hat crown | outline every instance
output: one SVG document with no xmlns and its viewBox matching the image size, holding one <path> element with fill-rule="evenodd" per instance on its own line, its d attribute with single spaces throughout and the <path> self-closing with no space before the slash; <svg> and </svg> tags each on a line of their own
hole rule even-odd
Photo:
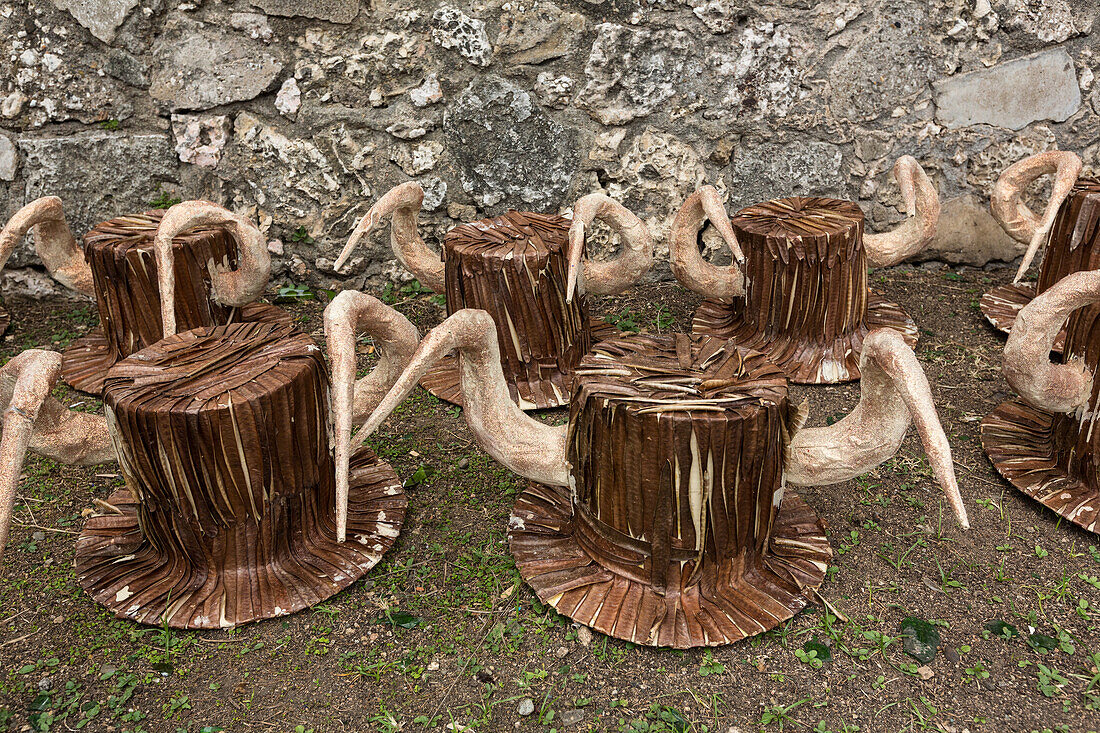
<svg viewBox="0 0 1100 733">
<path fill-rule="evenodd" d="M 578 366 L 567 445 L 573 483 L 573 507 L 579 541 L 604 567 L 658 589 L 671 590 L 719 571 L 738 574 L 763 557 L 782 495 L 783 453 L 787 438 L 787 383 L 781 372 L 761 354 L 716 338 L 636 336 L 602 342 Z"/>
</svg>

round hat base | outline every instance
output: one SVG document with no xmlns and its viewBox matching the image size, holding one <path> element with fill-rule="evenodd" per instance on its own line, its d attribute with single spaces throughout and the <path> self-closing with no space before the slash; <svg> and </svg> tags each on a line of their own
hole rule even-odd
<svg viewBox="0 0 1100 733">
<path fill-rule="evenodd" d="M 1053 414 L 1016 399 L 1003 402 L 983 420 L 981 427 L 981 440 L 986 453 L 999 473 L 1017 489 L 1064 518 L 1091 532 L 1100 534 L 1100 491 L 1090 487 L 1085 481 L 1068 473 L 1060 463 L 1053 439 Z"/>
<path fill-rule="evenodd" d="M 572 377 L 556 369 L 552 372 L 543 372 L 543 378 L 536 382 L 508 383 L 509 391 L 513 400 L 524 410 L 548 409 L 569 404 L 572 388 Z M 425 374 L 420 381 L 420 385 L 435 397 L 452 404 L 463 407 L 463 398 L 457 356 L 450 353 Z M 621 335 L 621 330 L 601 319 L 590 318 L 589 325 L 593 344 Z"/>
<path fill-rule="evenodd" d="M 678 593 L 660 593 L 650 585 L 613 573 L 588 556 L 574 535 L 569 497 L 553 488 L 531 482 L 515 504 L 509 523 L 509 545 L 521 575 L 543 602 L 578 622 L 610 636 L 642 645 L 681 648 L 723 645 L 762 633 L 793 617 L 808 605 L 812 591 L 821 585 L 832 553 L 820 518 L 789 489 L 773 526 L 770 551 L 759 567 L 745 571 L 728 586 L 717 585 L 708 594 L 701 583 L 690 584 Z M 678 562 L 669 567 L 670 578 L 681 570 Z"/>
<path fill-rule="evenodd" d="M 74 340 L 62 353 L 61 379 L 67 384 L 79 391 L 101 397 L 108 371 L 119 359 L 113 351 L 101 327 L 97 327 L 86 336 Z M 256 321 L 275 322 L 292 322 L 293 316 L 278 306 L 261 303 L 252 303 L 240 308 L 240 320 L 246 322 Z"/>
<path fill-rule="evenodd" d="M 1036 297 L 1036 282 L 1025 283 L 1006 284 L 994 288 L 981 297 L 979 305 L 987 321 L 996 329 L 1005 334 L 1009 333 L 1020 311 Z M 1059 354 L 1063 352 L 1066 329 L 1062 328 L 1056 337 L 1052 352 Z"/>
<path fill-rule="evenodd" d="M 860 377 L 859 363 L 863 338 L 872 330 L 883 327 L 889 327 L 899 331 L 910 346 L 915 346 L 918 339 L 918 330 L 912 318 L 897 304 L 870 293 L 868 300 L 865 328 L 827 345 L 805 341 L 795 341 L 786 336 L 770 335 L 757 331 L 758 327 L 745 322 L 731 312 L 731 305 L 710 300 L 704 301 L 695 313 L 692 324 L 692 335 L 705 335 L 734 339 L 738 344 L 765 353 L 794 383 L 805 384 L 837 383 L 855 380 Z"/>
<path fill-rule="evenodd" d="M 122 512 L 90 517 L 77 540 L 75 565 L 78 583 L 97 601 L 119 617 L 150 625 L 192 629 L 224 628 L 293 613 L 318 604 L 350 585 L 369 571 L 394 544 L 404 520 L 407 503 L 400 479 L 389 465 L 365 448 L 351 459 L 347 542 L 337 543 L 334 513 L 317 514 L 313 506 L 267 507 L 267 511 L 301 512 L 296 531 L 287 536 L 268 536 L 255 524 L 253 535 L 231 547 L 222 548 L 221 560 L 234 560 L 232 568 L 219 568 L 212 561 L 211 546 L 197 548 L 202 553 L 186 560 L 151 545 L 141 533 L 135 500 L 127 490 L 116 492 L 108 500 Z M 252 566 L 250 573 L 241 569 Z"/>
</svg>

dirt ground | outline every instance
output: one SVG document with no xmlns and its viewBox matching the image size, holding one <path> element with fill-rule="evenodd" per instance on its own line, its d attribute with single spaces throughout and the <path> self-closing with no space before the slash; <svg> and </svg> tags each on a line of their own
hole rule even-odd
<svg viewBox="0 0 1100 733">
<path fill-rule="evenodd" d="M 981 292 L 1011 277 L 1010 271 L 894 270 L 874 274 L 873 287 L 906 307 L 923 330 L 917 352 L 926 368 L 953 451 L 973 530 L 962 532 L 947 508 L 912 431 L 898 457 L 859 481 L 799 491 L 825 521 L 835 555 L 821 593 L 848 621 L 813 607 L 771 632 L 731 646 L 685 652 L 638 647 L 591 633 L 540 604 L 518 575 L 506 545 L 507 515 L 522 482 L 479 450 L 457 410 L 418 390 L 371 441 L 405 479 L 431 474 L 409 488 L 409 516 L 395 547 L 366 578 L 312 611 L 224 632 L 178 632 L 116 620 L 87 597 L 73 580 L 74 536 L 91 501 L 122 485 L 113 465 L 83 470 L 29 458 L 0 579 L 0 730 L 201 731 L 585 731 L 1086 731 L 1100 728 L 1100 541 L 1013 490 L 995 473 L 979 446 L 979 420 L 1010 392 L 998 368 L 1003 339 L 984 323 L 977 306 Z M 596 299 L 592 309 L 621 325 L 653 331 L 687 329 L 698 299 L 674 284 L 647 285 L 628 297 Z M 14 318 L 0 357 L 33 346 L 60 348 L 97 322 L 90 306 L 9 303 Z M 845 414 L 858 399 L 858 385 L 794 389 L 810 398 L 812 425 Z M 942 640 L 934 658 L 924 665 L 903 650 L 901 622 L 911 616 L 928 622 Z M 444 310 L 430 294 L 396 294 L 396 305 L 423 328 L 439 322 Z M 320 304 L 294 305 L 304 329 L 320 337 Z M 59 392 L 69 402 L 95 403 L 74 393 Z M 565 420 L 562 410 L 542 414 L 551 423 Z"/>
</svg>

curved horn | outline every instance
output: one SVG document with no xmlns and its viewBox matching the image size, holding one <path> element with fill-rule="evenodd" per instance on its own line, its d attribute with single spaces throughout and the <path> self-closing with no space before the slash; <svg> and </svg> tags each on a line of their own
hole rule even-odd
<svg viewBox="0 0 1100 733">
<path fill-rule="evenodd" d="M 69 411 L 49 395 L 60 374 L 61 354 L 32 348 L 11 359 L 0 371 L 0 403 L 5 405 L 2 436 L 0 440 L 0 561 L 9 535 L 15 497 L 25 456 L 28 450 L 64 463 L 83 465 L 92 465 L 116 459 L 103 416 Z"/>
<path fill-rule="evenodd" d="M 15 213 L 0 232 L 0 271 L 5 266 L 12 252 L 28 231 L 32 231 L 37 254 L 52 276 L 63 285 L 73 290 L 90 296 L 94 295 L 93 277 L 82 250 L 70 230 L 63 209 L 61 199 L 55 196 L 40 197 L 24 206 Z"/>
<path fill-rule="evenodd" d="M 331 368 L 331 384 L 335 440 L 337 541 L 345 542 L 346 531 L 352 424 L 363 421 L 377 406 L 408 364 L 419 342 L 419 335 L 415 327 L 402 315 L 372 296 L 351 290 L 339 293 L 324 310 L 324 324 Z M 380 361 L 366 377 L 356 381 L 357 363 L 356 341 L 359 334 L 371 335 L 380 345 Z"/>
<path fill-rule="evenodd" d="M 937 190 L 930 178 L 915 158 L 906 154 L 897 160 L 893 168 L 894 177 L 900 187 L 907 217 L 905 221 L 890 231 L 879 234 L 866 234 L 863 239 L 868 262 L 873 267 L 887 267 L 903 260 L 921 250 L 935 235 L 941 207 Z"/>
<path fill-rule="evenodd" d="M 420 236 L 417 227 L 417 217 L 425 195 L 422 188 L 417 182 L 407 182 L 392 188 L 376 202 L 356 226 L 348 241 L 335 262 L 334 269 L 339 271 L 357 246 L 385 216 L 392 214 L 391 233 L 391 247 L 398 261 L 426 287 L 437 293 L 444 293 L 444 265 L 439 255 L 430 250 Z"/>
<path fill-rule="evenodd" d="M 569 473 L 565 458 L 566 426 L 548 426 L 526 415 L 510 397 L 501 365 L 495 325 L 489 313 L 476 309 L 462 309 L 427 334 L 404 372 L 353 439 L 353 443 L 358 444 L 377 429 L 380 424 L 413 389 L 421 377 L 444 356 L 454 350 L 458 351 L 460 372 L 466 421 L 480 444 L 493 458 L 515 473 L 541 483 L 556 486 L 568 486 Z"/>
<path fill-rule="evenodd" d="M 641 220 L 620 203 L 602 193 L 591 193 L 579 199 L 574 206 L 573 221 L 569 231 L 567 250 L 568 266 L 566 302 L 571 303 L 581 273 L 581 292 L 589 291 L 596 294 L 616 294 L 628 288 L 651 268 L 653 260 L 653 242 L 648 230 Z M 585 259 L 583 273 L 579 270 L 584 248 L 586 233 L 596 219 L 606 220 L 621 237 L 622 245 L 620 254 L 610 262 L 600 262 Z"/>
<path fill-rule="evenodd" d="M 850 415 L 827 427 L 805 428 L 796 433 L 791 443 L 786 472 L 787 481 L 795 485 L 814 485 L 838 483 L 867 472 L 894 455 L 900 447 L 911 421 L 915 423 L 933 471 L 962 527 L 968 529 L 969 523 L 955 477 L 950 448 L 934 407 L 928 381 L 914 353 L 897 330 L 881 328 L 873 331 L 865 338 L 861 355 L 861 399 Z"/>
<path fill-rule="evenodd" d="M 746 260 L 737 240 L 728 215 L 716 189 L 710 185 L 704 186 L 687 198 L 674 219 L 670 233 L 671 246 L 670 250 L 671 268 L 682 285 L 706 297 L 727 302 L 744 295 L 744 276 L 740 267 Z M 730 247 L 733 262 L 728 267 L 713 266 L 702 257 L 697 242 L 699 232 L 708 219 Z"/>
<path fill-rule="evenodd" d="M 1000 176 L 994 186 L 991 196 L 991 210 L 994 217 L 1005 231 L 1016 240 L 1029 243 L 1014 281 L 1018 283 L 1030 265 L 1038 249 L 1047 237 L 1059 208 L 1071 191 L 1079 176 L 1083 165 L 1080 157 L 1069 151 L 1047 151 L 1026 158 L 1008 167 Z M 1052 194 L 1041 219 L 1021 200 L 1029 185 L 1040 177 L 1048 174 L 1054 174 Z"/>
<path fill-rule="evenodd" d="M 1093 377 L 1078 356 L 1064 364 L 1056 365 L 1050 362 L 1049 355 L 1057 334 L 1070 315 L 1080 307 L 1100 301 L 1100 270 L 1071 273 L 1034 299 L 1020 311 L 1010 333 L 1004 350 L 1003 369 L 1007 381 L 1022 398 L 1036 406 L 1055 412 L 1069 413 L 1087 404 L 1092 393 Z"/>
<path fill-rule="evenodd" d="M 241 306 L 253 302 L 261 295 L 269 280 L 271 267 L 270 256 L 262 233 L 251 221 L 211 202 L 195 200 L 182 202 L 168 209 L 157 228 L 154 243 L 158 273 L 163 331 L 164 337 L 176 334 L 174 259 L 172 253 L 172 241 L 179 233 L 199 227 L 223 227 L 238 245 L 240 255 L 237 270 L 231 270 L 226 264 L 213 262 L 209 264 L 214 298 L 219 303 L 231 306 Z"/>
</svg>

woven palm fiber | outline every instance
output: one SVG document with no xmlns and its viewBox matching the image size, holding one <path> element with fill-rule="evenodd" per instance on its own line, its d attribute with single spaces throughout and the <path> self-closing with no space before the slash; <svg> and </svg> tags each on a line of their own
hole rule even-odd
<svg viewBox="0 0 1100 733">
<path fill-rule="evenodd" d="M 1018 399 L 1005 401 L 982 421 L 982 441 L 986 452 L 999 472 L 1018 489 L 1058 514 L 1091 532 L 1100 534 L 1100 425 L 1100 380 L 1094 379 L 1088 406 L 1071 414 L 1053 413 Z M 1066 327 L 1064 354 L 1067 360 L 1077 358 L 1082 360 L 1087 372 L 1095 375 L 1100 365 L 1100 303 L 1078 309 L 1070 318 Z M 1091 245 L 1100 240 L 1100 230 L 1094 217 L 1091 222 Z"/>
<path fill-rule="evenodd" d="M 697 310 L 691 327 L 694 333 L 736 339 L 739 343 L 767 354 L 795 383 L 833 383 L 858 379 L 862 341 L 869 331 L 886 325 L 900 331 L 911 346 L 917 342 L 917 329 L 911 318 L 897 305 L 868 292 L 866 255 L 863 246 L 864 219 L 862 211 L 852 202 L 816 197 L 794 197 L 774 200 L 742 209 L 731 222 L 745 257 L 745 296 L 728 305 L 708 299 Z"/>
<path fill-rule="evenodd" d="M 487 310 L 496 322 L 503 370 L 513 399 L 524 409 L 549 408 L 567 404 L 571 391 L 573 370 L 594 342 L 619 334 L 618 330 L 602 321 L 590 319 L 584 294 L 578 294 L 567 304 L 565 289 L 568 263 L 565 250 L 571 221 L 560 216 L 511 211 L 500 216 L 454 227 L 444 236 L 443 251 L 448 315 L 466 307 Z M 441 399 L 461 406 L 462 398 L 457 359 L 453 355 L 444 359 L 421 380 L 422 386 Z"/>
<path fill-rule="evenodd" d="M 1033 282 L 1013 283 L 999 286 L 981 296 L 980 307 L 987 320 L 1000 331 L 1008 334 L 1020 310 L 1037 295 L 1044 292 L 1064 277 L 1075 272 L 1100 268 L 1100 178 L 1079 178 L 1059 208 L 1046 245 L 1037 280 Z M 1055 340 L 1054 351 L 1064 351 L 1065 330 Z"/>
<path fill-rule="evenodd" d="M 99 224 L 84 236 L 85 257 L 93 274 L 100 327 L 88 335 L 73 342 L 63 355 L 62 378 L 73 387 L 94 394 L 101 394 L 107 370 L 119 360 L 160 340 L 162 336 L 157 268 L 153 240 L 164 211 L 154 210 L 143 214 L 119 217 Z M 290 319 L 281 308 L 259 303 L 240 308 L 228 307 L 215 302 L 211 288 L 209 262 L 234 265 L 237 258 L 236 245 L 226 232 L 219 228 L 201 228 L 185 233 L 172 240 L 176 279 L 175 300 L 179 330 L 244 321 Z"/>
<path fill-rule="evenodd" d="M 786 377 L 766 356 L 719 338 L 634 336 L 603 341 L 579 365 L 566 445 L 573 484 L 570 494 L 532 483 L 515 505 L 510 522 L 510 547 L 521 574 L 542 600 L 569 617 L 609 635 L 641 644 L 682 648 L 729 643 L 768 630 L 802 610 L 823 579 L 831 551 L 819 519 L 793 492 L 783 490 L 784 449 L 792 436 Z"/>
<path fill-rule="evenodd" d="M 78 583 L 118 616 L 144 623 L 184 628 L 220 628 L 290 613 L 315 605 L 352 583 L 374 566 L 399 534 L 407 502 L 396 474 L 367 449 L 352 458 L 347 543 L 336 543 L 334 466 L 329 444 L 327 371 L 315 342 L 290 324 L 257 322 L 198 329 L 171 336 L 116 364 L 107 378 L 104 400 L 126 488 L 109 499 L 120 511 L 90 518 L 77 541 L 76 564 Z"/>
</svg>

